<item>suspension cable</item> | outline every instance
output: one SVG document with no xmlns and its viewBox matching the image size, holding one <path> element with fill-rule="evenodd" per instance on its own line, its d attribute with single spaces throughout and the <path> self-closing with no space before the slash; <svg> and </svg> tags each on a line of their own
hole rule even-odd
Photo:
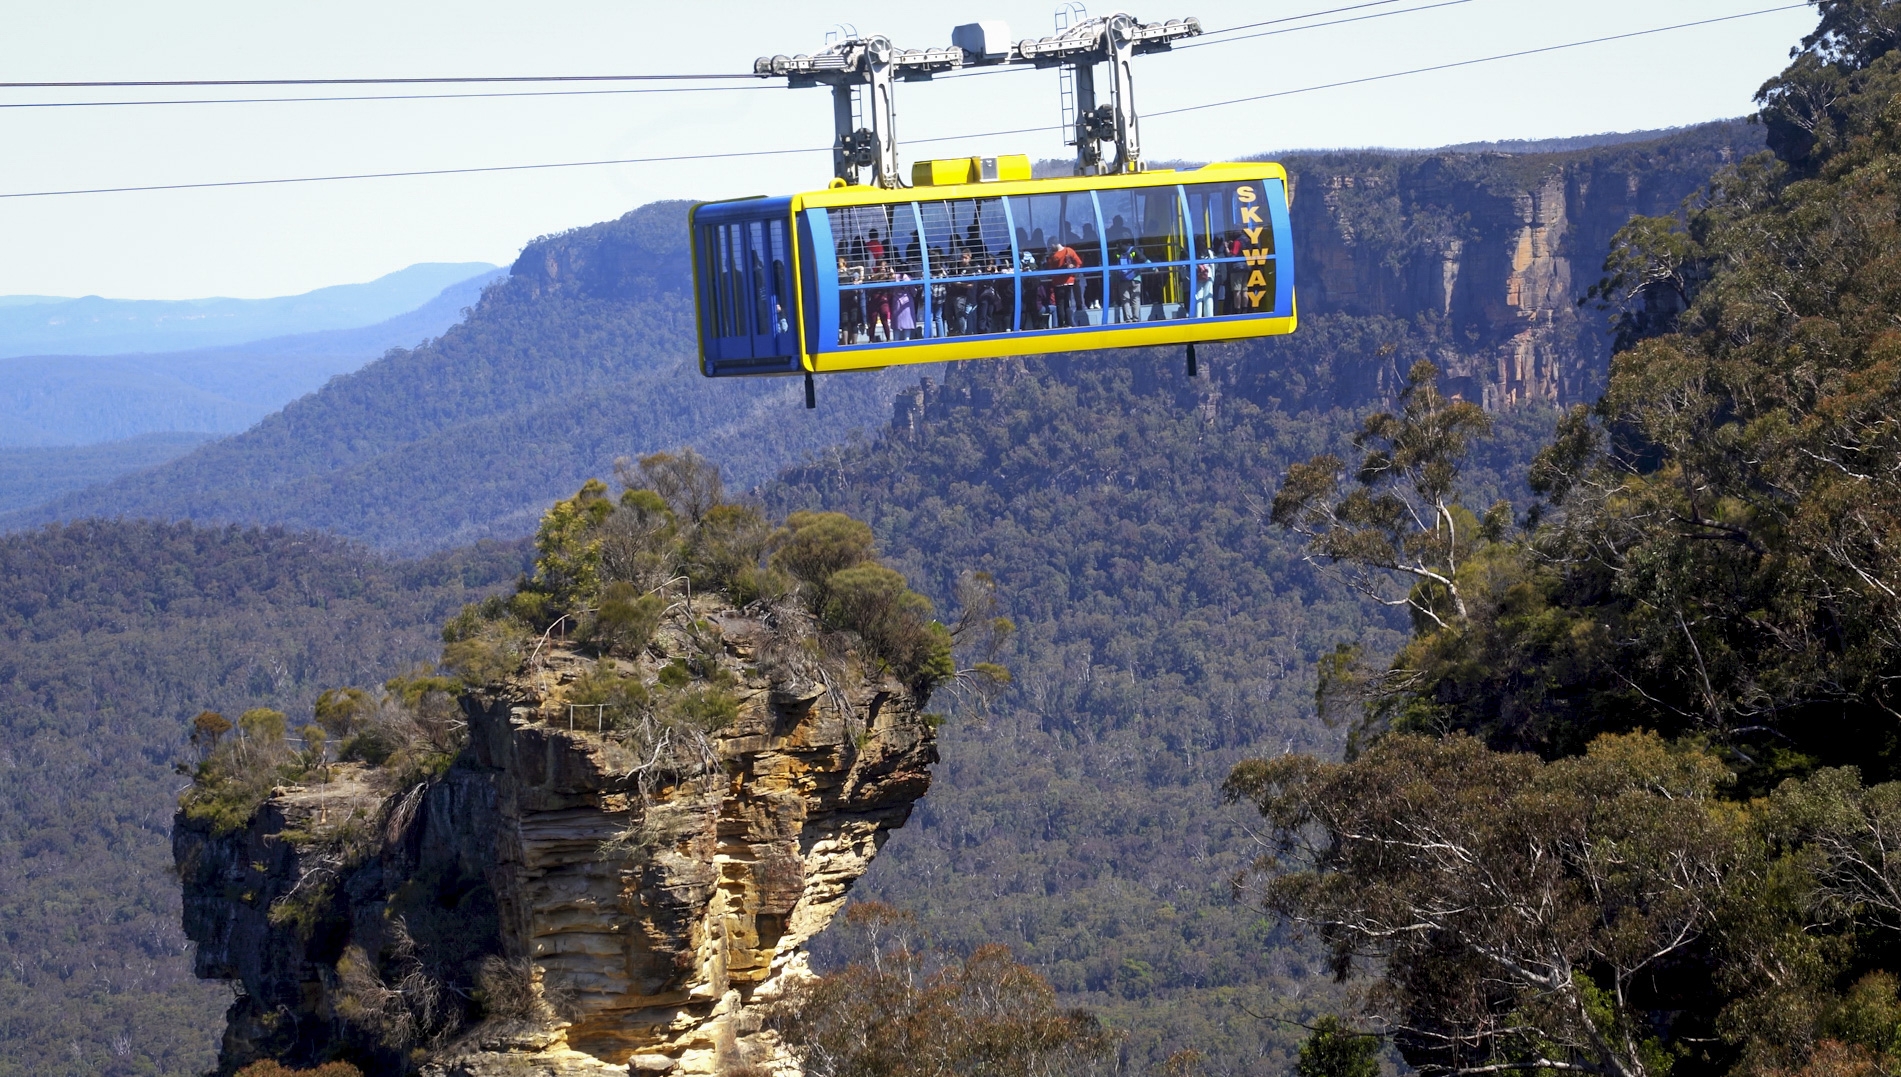
<svg viewBox="0 0 1901 1077">
<path fill-rule="evenodd" d="M 347 180 L 395 178 L 739 158 L 833 152 L 831 147 L 817 147 L 532 164 L 406 171 L 82 189 L 0 193 L 0 199 L 308 183 Z M 1807 7 L 1806 1 L 1637 31 L 1334 82 L 1147 113 L 1148 117 L 1162 117 L 1474 65 L 1686 29 Z M 1060 124 L 907 140 L 914 144 L 1065 130 Z"/>
</svg>

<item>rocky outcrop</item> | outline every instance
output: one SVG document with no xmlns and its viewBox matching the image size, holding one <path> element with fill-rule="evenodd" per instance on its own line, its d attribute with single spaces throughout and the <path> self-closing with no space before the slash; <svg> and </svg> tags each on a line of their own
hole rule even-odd
<svg viewBox="0 0 1901 1077">
<path fill-rule="evenodd" d="M 1598 278 L 1613 236 L 1632 216 L 1672 214 L 1722 167 L 1762 148 L 1761 129 L 1737 121 L 1702 125 L 1658 139 L 1556 153 L 1444 152 L 1405 154 L 1371 152 L 1294 155 L 1284 159 L 1292 184 L 1298 298 L 1302 315 L 1333 314 L 1441 320 L 1447 346 L 1437 355 L 1451 388 L 1494 408 L 1529 402 L 1570 404 L 1595 399 L 1607 376 L 1610 338 L 1604 313 L 1577 302 Z"/>
<path fill-rule="evenodd" d="M 738 715 L 702 738 L 683 727 L 615 737 L 600 705 L 573 703 L 578 688 L 605 673 L 599 661 L 558 644 L 541 651 L 526 673 L 463 698 L 468 745 L 442 775 L 386 791 L 389 775 L 358 765 L 336 766 L 328 782 L 278 789 L 239 832 L 218 835 L 180 817 L 173 834 L 199 976 L 231 980 L 236 990 L 222 1056 L 227 1071 L 257 1056 L 309 1062 L 339 1051 L 376 1071 L 467 1077 L 500 1074 L 708 1073 L 784 1065 L 756 1009 L 805 972 L 803 944 L 828 923 L 880 846 L 925 791 L 936 756 L 931 726 L 908 689 L 847 659 L 813 683 L 761 671 L 772 628 L 704 596 L 665 624 L 644 656 L 610 671 L 652 686 L 674 658 L 715 650 L 716 674 Z"/>
</svg>

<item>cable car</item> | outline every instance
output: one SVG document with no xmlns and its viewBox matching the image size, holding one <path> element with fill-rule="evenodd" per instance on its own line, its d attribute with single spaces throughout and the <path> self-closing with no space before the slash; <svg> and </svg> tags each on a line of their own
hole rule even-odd
<svg viewBox="0 0 1901 1077">
<path fill-rule="evenodd" d="M 1286 172 L 1275 163 L 1217 163 L 1193 170 L 1032 179 L 1026 156 L 917 162 L 909 189 L 847 185 L 791 196 L 698 204 L 690 216 L 702 371 L 707 377 L 813 374 L 1056 351 L 1189 344 L 1219 341 L 1292 333 L 1297 323 Z"/>
</svg>

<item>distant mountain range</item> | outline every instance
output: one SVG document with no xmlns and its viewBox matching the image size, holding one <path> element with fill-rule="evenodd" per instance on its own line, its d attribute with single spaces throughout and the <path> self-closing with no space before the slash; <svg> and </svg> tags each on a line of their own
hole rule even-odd
<svg viewBox="0 0 1901 1077">
<path fill-rule="evenodd" d="M 356 328 L 381 322 L 419 307 L 450 286 L 498 267 L 477 263 L 421 263 L 365 283 L 327 287 L 299 295 L 259 299 L 130 300 L 89 297 L 0 296 L 0 358 L 29 355 L 106 355 L 204 348 L 328 330 Z"/>
<path fill-rule="evenodd" d="M 317 331 L 210 348 L 123 355 L 34 355 L 0 358 L 0 448 L 95 444 L 159 432 L 236 433 L 337 376 L 358 369 L 394 347 L 415 345 L 446 330 L 480 299 L 481 289 L 504 271 L 476 266 L 476 273 L 459 279 L 394 316 L 363 326 Z"/>
</svg>

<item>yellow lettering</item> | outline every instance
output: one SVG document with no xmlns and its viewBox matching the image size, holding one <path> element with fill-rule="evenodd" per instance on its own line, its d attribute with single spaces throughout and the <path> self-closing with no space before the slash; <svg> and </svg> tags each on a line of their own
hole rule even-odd
<svg viewBox="0 0 1901 1077">
<path fill-rule="evenodd" d="M 1241 212 L 1241 220 L 1243 224 L 1254 224 L 1259 225 L 1264 223 L 1258 206 L 1243 206 Z"/>
<path fill-rule="evenodd" d="M 1249 266 L 1259 266 L 1267 264 L 1270 260 L 1270 254 L 1258 248 L 1249 248 L 1242 252 Z"/>
<path fill-rule="evenodd" d="M 1241 186 L 1237 188 L 1237 196 L 1239 201 L 1243 203 L 1251 203 L 1257 200 L 1257 196 L 1254 188 L 1250 186 Z"/>
<path fill-rule="evenodd" d="M 1248 237 L 1250 243 L 1259 244 L 1261 236 L 1265 230 L 1264 228 L 1244 228 L 1243 230 Z"/>
<path fill-rule="evenodd" d="M 1264 287 L 1267 283 L 1264 272 L 1256 268 L 1251 274 L 1246 283 L 1246 287 L 1251 289 L 1257 286 Z"/>
<path fill-rule="evenodd" d="M 1259 308 L 1261 301 L 1266 295 L 1266 291 L 1254 291 L 1250 290 L 1245 293 L 1248 297 L 1252 308 Z"/>
</svg>

